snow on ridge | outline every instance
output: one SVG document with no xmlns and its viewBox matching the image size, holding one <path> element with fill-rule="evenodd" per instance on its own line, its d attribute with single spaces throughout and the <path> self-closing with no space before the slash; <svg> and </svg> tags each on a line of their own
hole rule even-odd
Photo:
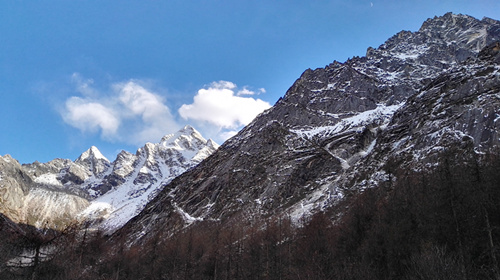
<svg viewBox="0 0 500 280">
<path fill-rule="evenodd" d="M 10 162 L 11 162 L 12 157 L 11 159 L 10 155 L 6 155 L 2 157 L 1 155 L 0 158 L 4 160 L 4 161 L 9 163 Z"/>
<path fill-rule="evenodd" d="M 103 202 L 91 202 L 91 204 L 79 214 L 80 217 L 88 219 L 89 218 L 95 219 L 102 218 L 108 218 L 110 213 L 111 212 L 113 208 L 109 203 Z"/>
<path fill-rule="evenodd" d="M 197 130 L 192 127 L 188 125 L 187 124 L 184 128 L 174 133 L 173 133 L 166 135 L 161 139 L 160 144 L 165 147 L 169 147 L 184 148 L 180 146 L 182 139 L 189 141 L 197 140 L 201 142 L 206 143 L 207 141 Z"/>
<path fill-rule="evenodd" d="M 368 124 L 376 119 L 387 119 L 393 115 L 396 110 L 400 108 L 402 104 L 394 105 L 387 106 L 380 103 L 375 109 L 362 112 L 350 117 L 345 118 L 341 120 L 335 125 L 314 127 L 307 129 L 292 129 L 291 131 L 303 137 L 307 138 L 311 138 L 319 134 L 328 133 L 338 133 L 352 128 L 356 128 L 362 125 Z"/>
<path fill-rule="evenodd" d="M 175 133 L 164 136 L 158 145 L 164 149 L 170 149 L 175 150 L 180 153 L 181 156 L 188 160 L 199 162 L 211 154 L 211 150 L 215 150 L 220 146 L 211 139 L 207 140 L 196 130 L 190 126 L 185 126 L 184 128 Z"/>
<path fill-rule="evenodd" d="M 97 147 L 93 146 L 90 149 L 95 159 L 102 159 L 106 161 L 109 161 L 100 151 Z"/>
<path fill-rule="evenodd" d="M 429 50 L 429 46 L 416 46 L 418 47 L 413 47 L 409 49 L 401 49 L 393 50 L 393 51 L 389 53 L 392 57 L 395 57 L 403 60 L 410 59 L 415 59 L 424 54 L 425 54 L 425 52 Z"/>
<path fill-rule="evenodd" d="M 211 140 L 206 140 L 193 127 L 187 126 L 175 133 L 165 135 L 158 144 L 146 143 L 135 155 L 125 152 L 120 153 L 115 162 L 116 174 L 122 174 L 125 181 L 117 187 L 91 201 L 91 205 L 81 213 L 80 218 L 92 221 L 97 221 L 96 226 L 110 233 L 121 227 L 140 212 L 153 197 L 169 182 L 189 168 L 197 164 L 210 155 L 219 146 Z M 183 214 L 187 221 L 194 221 L 192 217 Z"/>
</svg>

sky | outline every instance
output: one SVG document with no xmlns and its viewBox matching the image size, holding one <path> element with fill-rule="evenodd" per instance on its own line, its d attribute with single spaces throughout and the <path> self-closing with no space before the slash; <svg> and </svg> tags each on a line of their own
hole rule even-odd
<svg viewBox="0 0 500 280">
<path fill-rule="evenodd" d="M 0 1 L 0 155 L 9 154 L 21 163 L 46 162 L 56 158 L 75 159 L 91 146 L 95 146 L 112 161 L 122 149 L 133 153 L 147 142 L 158 143 L 163 135 L 175 132 L 187 124 L 195 127 L 206 139 L 210 138 L 221 144 L 247 124 L 258 114 L 274 104 L 306 69 L 323 67 L 336 60 L 342 62 L 353 56 L 364 56 L 368 47 L 377 47 L 401 30 L 417 31 L 426 19 L 449 12 L 467 14 L 480 19 L 484 16 L 500 20 L 500 0 L 461 1 L 337 0 L 326 1 L 266 0 L 134 0 L 74 0 Z"/>
</svg>

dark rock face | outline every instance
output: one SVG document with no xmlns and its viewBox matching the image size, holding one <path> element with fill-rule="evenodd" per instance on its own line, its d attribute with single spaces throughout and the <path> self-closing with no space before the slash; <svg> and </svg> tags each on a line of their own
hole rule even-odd
<svg viewBox="0 0 500 280">
<path fill-rule="evenodd" d="M 434 151 L 445 145 L 469 139 L 476 150 L 488 149 L 499 145 L 498 125 L 500 70 L 495 45 L 500 39 L 500 22 L 486 18 L 481 21 L 468 16 L 450 14 L 426 20 L 418 32 L 401 31 L 376 49 L 368 48 L 366 57 L 355 57 L 343 63 L 334 62 L 324 68 L 305 71 L 275 106 L 260 115 L 237 135 L 229 140 L 214 154 L 195 168 L 175 179 L 134 219 L 118 234 L 128 235 L 132 239 L 156 232 L 173 230 L 196 220 L 215 219 L 228 224 L 265 217 L 276 214 L 289 214 L 294 219 L 335 204 L 344 197 L 345 190 L 362 188 L 386 179 L 382 167 L 389 156 L 401 153 L 411 153 L 415 161 L 430 157 Z M 360 172 L 368 173 L 368 179 L 352 180 Z"/>
<path fill-rule="evenodd" d="M 499 63 L 500 61 L 500 42 L 496 42 L 489 45 L 480 51 L 478 57 L 481 60 L 490 60 L 495 63 Z"/>
<path fill-rule="evenodd" d="M 419 94 L 411 97 L 405 104 L 405 111 L 399 111 L 394 116 L 390 127 L 407 125 L 404 133 L 398 133 L 401 140 L 406 136 L 418 138 L 418 140 L 410 139 L 410 141 L 418 144 L 415 148 L 431 146 L 433 139 L 440 140 L 445 133 L 458 133 L 457 139 L 466 136 L 472 138 L 475 147 L 480 150 L 486 149 L 499 145 L 499 133 L 500 125 L 498 111 L 500 107 L 500 102 L 498 95 L 500 88 L 499 64 L 495 64 L 491 61 L 480 61 L 455 68 L 443 74 L 431 83 Z"/>
</svg>

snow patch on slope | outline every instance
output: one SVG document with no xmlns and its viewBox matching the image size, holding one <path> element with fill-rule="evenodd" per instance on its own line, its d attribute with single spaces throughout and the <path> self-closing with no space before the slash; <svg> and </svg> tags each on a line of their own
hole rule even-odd
<svg viewBox="0 0 500 280">
<path fill-rule="evenodd" d="M 303 137 L 308 139 L 312 138 L 317 135 L 323 135 L 326 133 L 330 134 L 343 132 L 352 129 L 356 129 L 359 127 L 367 125 L 378 119 L 381 120 L 389 120 L 396 110 L 400 108 L 402 104 L 387 106 L 380 103 L 376 108 L 372 110 L 368 110 L 357 114 L 353 116 L 342 119 L 336 124 L 331 126 L 321 126 L 312 128 L 298 129 L 292 129 L 291 131 Z"/>
<path fill-rule="evenodd" d="M 46 173 L 39 176 L 34 179 L 35 182 L 41 184 L 45 184 L 49 185 L 58 186 L 62 187 L 63 185 L 58 179 L 58 174 L 48 173 Z"/>
</svg>

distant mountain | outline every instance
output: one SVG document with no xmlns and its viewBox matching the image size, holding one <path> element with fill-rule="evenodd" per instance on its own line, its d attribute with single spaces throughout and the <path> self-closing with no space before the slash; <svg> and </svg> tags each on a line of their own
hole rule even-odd
<svg viewBox="0 0 500 280">
<path fill-rule="evenodd" d="M 62 159 L 56 159 L 46 163 L 36 163 L 21 165 L 8 155 L 0 158 L 0 198 L 2 202 L 0 211 L 15 222 L 28 224 L 41 228 L 47 227 L 61 229 L 71 224 L 87 221 L 106 230 L 115 230 L 141 211 L 144 206 L 164 185 L 183 172 L 199 163 L 217 149 L 218 145 L 211 140 L 206 140 L 193 127 L 187 126 L 177 132 L 164 136 L 158 144 L 148 143 L 134 154 L 123 151 L 118 154 L 116 160 L 111 162 L 101 154 L 97 147 L 93 146 L 83 153 L 74 161 Z"/>
<path fill-rule="evenodd" d="M 103 172 L 101 176 L 90 178 L 83 184 L 95 198 L 81 214 L 81 218 L 99 219 L 103 218 L 102 226 L 106 229 L 116 230 L 141 211 L 148 202 L 155 197 L 165 184 L 169 183 L 172 179 L 194 166 L 213 153 L 219 146 L 211 140 L 206 140 L 193 127 L 187 126 L 177 132 L 164 136 L 158 144 L 147 143 L 144 147 L 139 149 L 135 155 L 122 151 L 107 172 Z"/>
<path fill-rule="evenodd" d="M 147 240 L 162 232 L 176 232 L 197 221 L 217 221 L 223 225 L 248 224 L 270 217 L 289 216 L 296 222 L 317 212 L 337 205 L 354 191 L 376 186 L 392 178 L 386 168 L 394 158 L 405 158 L 399 163 L 410 168 L 434 163 L 436 153 L 450 146 L 461 146 L 466 143 L 478 152 L 490 151 L 499 145 L 500 72 L 498 46 L 500 39 L 500 22 L 489 18 L 478 20 L 470 16 L 450 14 L 428 19 L 417 32 L 403 31 L 393 36 L 378 48 L 368 48 L 366 57 L 355 57 L 343 63 L 335 61 L 324 68 L 306 70 L 279 101 L 236 135 L 227 141 L 209 158 L 172 181 L 149 203 L 143 211 L 117 233 L 133 241 Z"/>
</svg>

